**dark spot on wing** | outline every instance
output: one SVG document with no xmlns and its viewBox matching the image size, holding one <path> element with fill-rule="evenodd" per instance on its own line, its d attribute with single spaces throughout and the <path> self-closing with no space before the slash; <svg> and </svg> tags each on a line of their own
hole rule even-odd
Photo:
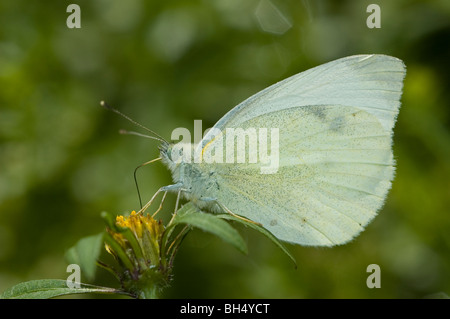
<svg viewBox="0 0 450 319">
<path fill-rule="evenodd" d="M 326 116 L 326 108 L 327 107 L 318 105 L 319 106 L 314 106 L 306 107 L 305 110 L 309 113 L 315 116 L 321 120 L 325 120 Z"/>
<path fill-rule="evenodd" d="M 277 225 L 278 221 L 277 223 L 277 220 L 273 219 L 275 220 L 271 220 L 270 222 L 270 226 L 274 226 Z"/>
<path fill-rule="evenodd" d="M 330 125 L 330 129 L 333 131 L 339 131 L 346 123 L 345 117 L 343 116 L 338 116 L 331 121 Z"/>
</svg>

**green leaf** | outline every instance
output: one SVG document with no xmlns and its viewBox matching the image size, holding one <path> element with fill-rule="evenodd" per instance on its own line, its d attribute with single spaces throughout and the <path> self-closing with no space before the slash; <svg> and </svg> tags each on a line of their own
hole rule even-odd
<svg viewBox="0 0 450 319">
<path fill-rule="evenodd" d="M 82 271 L 82 275 L 88 280 L 94 279 L 97 266 L 96 262 L 100 255 L 103 242 L 103 233 L 99 234 L 82 238 L 71 248 L 66 252 L 65 256 L 67 260 L 70 264 L 75 264 L 79 265 Z"/>
<path fill-rule="evenodd" d="M 282 242 L 269 231 L 263 227 L 259 225 L 234 216 L 229 214 L 218 214 L 217 217 L 222 219 L 231 220 L 232 220 L 239 223 L 249 227 L 258 231 L 264 235 L 268 238 L 276 245 L 293 261 L 295 268 L 297 268 L 297 264 L 295 259 L 294 257 L 289 251 L 282 243 Z"/>
<path fill-rule="evenodd" d="M 223 220 L 214 215 L 201 212 L 191 203 L 188 203 L 181 208 L 177 213 L 171 225 L 172 226 L 180 224 L 187 224 L 196 227 L 213 234 L 236 247 L 239 250 L 245 254 L 247 254 L 247 247 L 245 242 L 236 229 Z"/>
<path fill-rule="evenodd" d="M 9 288 L 0 295 L 0 299 L 46 299 L 64 295 L 86 293 L 116 294 L 128 294 L 126 292 L 112 288 L 84 284 L 80 283 L 80 288 L 68 288 L 66 280 L 54 279 L 45 279 L 43 280 L 36 280 L 24 282 Z"/>
</svg>

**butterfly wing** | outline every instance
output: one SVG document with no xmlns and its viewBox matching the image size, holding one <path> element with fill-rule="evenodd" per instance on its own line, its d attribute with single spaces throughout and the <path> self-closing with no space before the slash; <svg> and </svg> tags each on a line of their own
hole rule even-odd
<svg viewBox="0 0 450 319">
<path fill-rule="evenodd" d="M 383 55 L 355 55 L 329 62 L 289 77 L 253 95 L 226 113 L 213 127 L 222 130 L 227 127 L 238 127 L 242 123 L 256 116 L 278 110 L 311 105 L 343 105 L 356 107 L 364 110 L 376 116 L 386 131 L 392 132 L 400 106 L 400 98 L 403 86 L 403 81 L 406 71 L 403 63 L 399 58 Z M 207 134 L 198 146 L 201 149 L 213 139 L 213 134 Z"/>
<path fill-rule="evenodd" d="M 206 169 L 214 172 L 218 188 L 211 188 L 207 196 L 216 198 L 222 204 L 234 213 L 260 223 L 280 239 L 304 245 L 329 246 L 345 243 L 362 231 L 375 215 L 383 203 L 390 186 L 394 171 L 394 162 L 391 149 L 391 135 L 385 131 L 376 117 L 371 114 L 353 107 L 320 105 L 300 108 L 293 108 L 264 114 L 240 124 L 243 129 L 263 127 L 279 128 L 279 170 L 273 174 L 261 174 L 261 163 L 214 163 Z M 273 150 L 271 139 L 269 148 Z M 225 130 L 224 139 L 228 138 Z M 212 143 L 206 147 L 213 147 Z"/>
<path fill-rule="evenodd" d="M 361 232 L 382 206 L 394 176 L 394 163 L 392 151 L 392 130 L 400 104 L 399 100 L 405 71 L 403 63 L 395 58 L 379 55 L 349 57 L 334 61 L 293 76 L 254 95 L 227 113 L 215 126 L 222 131 L 222 139 L 207 134 L 200 144 L 203 152 L 210 148 L 225 147 L 224 142 L 227 138 L 227 128 L 279 128 L 278 148 L 279 156 L 278 171 L 273 174 L 261 174 L 262 163 L 213 163 L 207 170 L 215 172 L 216 188 L 210 188 L 205 195 L 213 198 L 233 212 L 260 223 L 280 239 L 304 245 L 329 246 L 345 243 Z M 250 148 L 246 147 L 246 159 Z"/>
</svg>

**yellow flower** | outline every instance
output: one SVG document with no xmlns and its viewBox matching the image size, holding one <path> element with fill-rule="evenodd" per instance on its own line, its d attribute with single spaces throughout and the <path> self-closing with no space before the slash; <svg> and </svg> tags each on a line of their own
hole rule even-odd
<svg viewBox="0 0 450 319">
<path fill-rule="evenodd" d="M 164 227 L 161 220 L 157 221 L 149 215 L 139 214 L 133 211 L 129 216 L 124 216 L 120 215 L 116 217 L 115 223 L 118 227 L 129 229 L 133 235 L 133 238 L 128 237 L 125 232 L 109 231 L 115 240 L 125 251 L 136 250 L 138 247 L 133 247 L 134 238 L 139 246 L 139 251 L 133 251 L 133 254 L 128 254 L 136 264 L 142 267 L 142 262 L 148 266 L 150 263 L 156 264 L 159 262 L 160 242 L 162 235 L 164 231 Z M 139 260 L 141 256 L 144 260 Z"/>
<path fill-rule="evenodd" d="M 151 280 L 153 286 L 161 287 L 170 281 L 171 268 L 168 264 L 166 256 L 161 256 L 161 243 L 165 228 L 161 220 L 157 221 L 150 215 L 146 215 L 134 211 L 128 216 L 119 215 L 108 224 L 107 233 L 111 236 L 111 240 L 107 241 L 106 250 L 116 258 L 125 269 L 121 279 L 123 287 L 127 286 L 127 290 L 140 290 L 136 287 L 143 285 Z"/>
<path fill-rule="evenodd" d="M 138 214 L 133 210 L 132 213 L 127 217 L 120 215 L 116 217 L 116 224 L 121 227 L 129 228 L 134 234 L 136 238 L 142 238 L 147 231 L 153 238 L 157 239 L 162 233 L 164 229 L 163 225 L 162 225 L 161 221 L 157 221 L 148 215 Z"/>
</svg>

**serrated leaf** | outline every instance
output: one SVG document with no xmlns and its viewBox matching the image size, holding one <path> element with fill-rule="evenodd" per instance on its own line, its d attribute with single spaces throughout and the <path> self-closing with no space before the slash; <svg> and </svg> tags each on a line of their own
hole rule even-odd
<svg viewBox="0 0 450 319">
<path fill-rule="evenodd" d="M 96 235 L 85 237 L 81 239 L 71 248 L 66 252 L 65 256 L 67 261 L 71 264 L 76 264 L 80 266 L 83 276 L 88 280 L 94 279 L 97 266 L 96 262 L 100 255 L 103 242 L 103 233 L 101 233 Z"/>
<path fill-rule="evenodd" d="M 214 215 L 201 212 L 191 203 L 188 203 L 179 210 L 171 225 L 172 226 L 180 224 L 187 224 L 196 227 L 213 234 L 236 247 L 239 250 L 245 254 L 247 254 L 247 245 L 236 229 L 223 220 Z"/>
<path fill-rule="evenodd" d="M 234 216 L 229 214 L 218 214 L 220 215 L 215 215 L 219 218 L 227 220 L 232 220 L 256 230 L 264 235 L 268 238 L 276 245 L 293 261 L 295 268 L 297 268 L 297 264 L 295 259 L 291 253 L 289 251 L 282 243 L 282 242 L 269 231 L 263 227 L 259 225 Z"/>
<path fill-rule="evenodd" d="M 44 299 L 53 298 L 59 296 L 73 294 L 90 293 L 113 294 L 128 294 L 124 292 L 113 288 L 102 287 L 80 283 L 80 288 L 68 288 L 66 280 L 54 279 L 44 279 L 42 280 L 36 280 L 24 282 L 9 288 L 0 295 L 0 299 Z"/>
</svg>

